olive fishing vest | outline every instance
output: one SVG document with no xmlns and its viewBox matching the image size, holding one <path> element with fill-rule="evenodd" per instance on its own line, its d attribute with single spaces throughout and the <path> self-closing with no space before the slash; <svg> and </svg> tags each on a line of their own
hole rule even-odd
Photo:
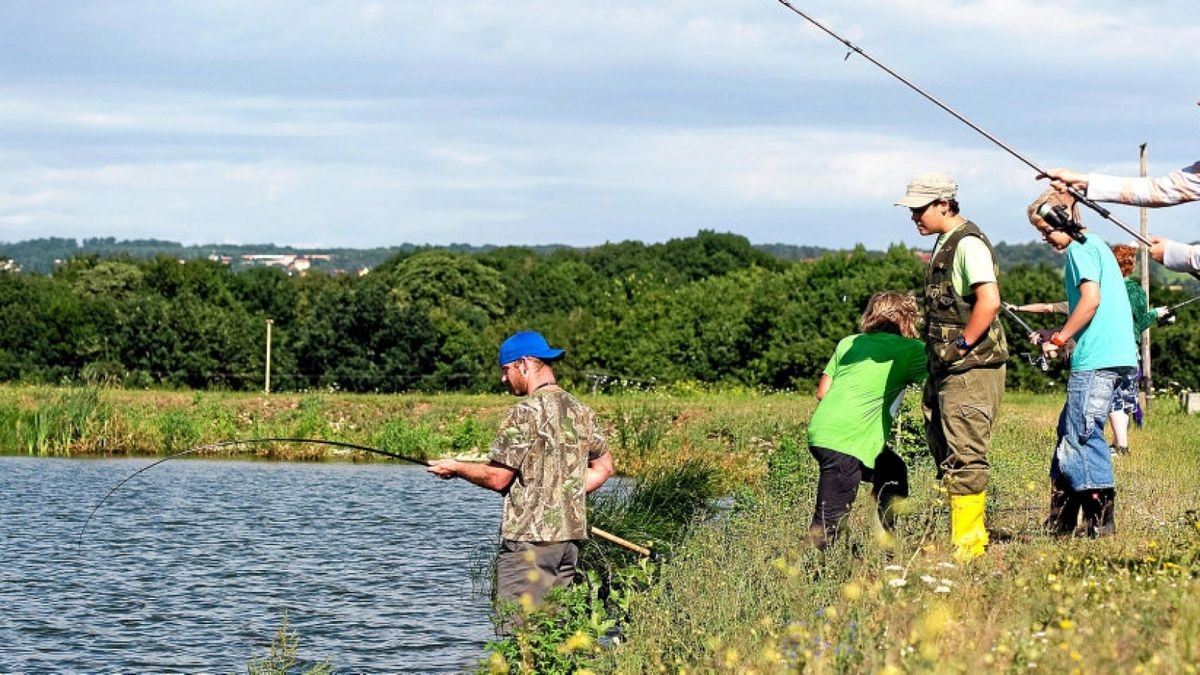
<svg viewBox="0 0 1200 675">
<path fill-rule="evenodd" d="M 952 273 L 956 249 L 965 236 L 974 236 L 982 240 L 992 257 L 995 274 L 999 279 L 999 271 L 991 243 L 976 225 L 968 221 L 948 236 L 943 245 L 932 255 L 927 269 L 925 287 L 925 334 L 926 352 L 931 373 L 940 374 L 960 372 L 979 367 L 995 367 L 1005 364 L 1008 354 L 1005 335 L 997 315 L 985 335 L 965 357 L 960 357 L 954 343 L 967 324 L 976 300 L 974 293 L 968 299 L 960 295 L 952 282 Z"/>
</svg>

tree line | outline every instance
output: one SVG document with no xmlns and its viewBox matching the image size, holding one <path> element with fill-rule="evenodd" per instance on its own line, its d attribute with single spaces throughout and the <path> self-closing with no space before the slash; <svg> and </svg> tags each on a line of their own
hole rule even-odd
<svg viewBox="0 0 1200 675">
<path fill-rule="evenodd" d="M 264 385 L 266 319 L 272 320 L 272 389 L 284 390 L 326 388 L 360 392 L 433 391 L 492 391 L 497 390 L 496 345 L 515 330 L 536 329 L 570 353 L 557 372 L 576 386 L 601 385 L 610 381 L 658 384 L 693 382 L 781 389 L 810 389 L 839 339 L 851 333 L 869 295 L 882 289 L 919 291 L 925 269 L 913 250 L 897 245 L 882 253 L 859 248 L 810 260 L 782 261 L 736 235 L 702 231 L 695 236 L 652 245 L 629 241 L 589 249 L 500 247 L 472 253 L 428 248 L 400 252 L 364 276 L 315 273 L 295 277 L 269 267 L 236 272 L 212 261 L 89 255 L 72 258 L 49 274 L 0 273 L 0 381 L 254 390 Z M 1179 325 L 1154 331 L 1155 372 L 1161 377 L 1192 384 L 1200 370 L 1200 334 L 1187 328 L 1190 308 L 1182 310 Z M 1014 303 L 1062 299 L 1061 269 L 1042 264 L 1014 266 L 1001 272 L 1003 298 Z M 1010 363 L 1010 386 L 1042 390 L 1062 381 L 1060 373 L 1042 374 L 1019 357 L 1027 347 L 1013 324 L 1006 323 L 1016 355 Z M 1175 302 L 1186 296 L 1156 283 L 1150 292 L 1154 305 Z"/>
</svg>

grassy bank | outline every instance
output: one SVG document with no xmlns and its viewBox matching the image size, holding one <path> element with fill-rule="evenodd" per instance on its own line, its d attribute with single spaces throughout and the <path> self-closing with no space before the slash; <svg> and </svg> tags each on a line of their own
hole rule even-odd
<svg viewBox="0 0 1200 675">
<path fill-rule="evenodd" d="M 1039 531 L 1048 500 L 1047 467 L 1060 400 L 1055 397 L 1009 394 L 994 436 L 988 518 L 994 541 L 986 556 L 964 567 L 952 562 L 948 545 L 947 506 L 934 481 L 932 463 L 920 458 L 912 468 L 912 495 L 894 547 L 873 535 L 870 496 L 863 491 L 852 515 L 851 536 L 823 555 L 802 544 L 814 497 L 815 475 L 796 482 L 798 491 L 753 501 L 724 521 L 700 528 L 662 573 L 656 588 L 633 604 L 627 644 L 605 655 L 601 668 L 618 672 L 1195 672 L 1200 659 L 1200 529 L 1200 455 L 1196 449 L 1200 418 L 1184 416 L 1166 401 L 1155 408 L 1146 429 L 1132 432 L 1133 455 L 1118 458 L 1118 536 L 1099 540 L 1056 540 Z M 811 461 L 798 465 L 810 475 L 815 468 Z"/>
<path fill-rule="evenodd" d="M 419 458 L 485 453 L 502 415 L 516 399 L 503 395 L 373 395 L 317 393 L 299 395 L 83 389 L 0 386 L 0 453 L 51 456 L 158 456 L 204 444 L 234 439 L 273 437 L 297 437 L 333 440 L 379 448 Z M 661 467 L 694 460 L 712 465 L 729 488 L 759 481 L 767 458 L 786 438 L 798 438 L 815 402 L 810 397 L 793 395 L 716 394 L 692 391 L 682 395 L 645 393 L 611 396 L 581 396 L 602 416 L 621 474 L 646 475 Z M 250 446 L 227 446 L 205 455 L 314 461 L 329 460 L 375 461 L 378 456 L 318 445 L 269 444 Z"/>
</svg>

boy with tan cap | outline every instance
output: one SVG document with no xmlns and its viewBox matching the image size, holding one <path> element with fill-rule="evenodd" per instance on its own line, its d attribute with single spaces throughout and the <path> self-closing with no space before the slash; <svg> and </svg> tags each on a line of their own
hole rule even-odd
<svg viewBox="0 0 1200 675">
<path fill-rule="evenodd" d="M 929 261 L 924 289 L 925 311 L 924 335 L 929 373 L 922 398 L 927 439 L 951 504 L 951 536 L 957 561 L 965 562 L 982 555 L 988 542 L 984 516 L 989 469 L 986 451 L 1003 392 L 1007 355 L 1006 338 L 998 318 L 1001 305 L 997 267 L 990 242 L 980 229 L 960 214 L 955 180 L 942 174 L 930 173 L 914 177 L 897 206 L 908 207 L 920 235 L 939 235 Z"/>
</svg>

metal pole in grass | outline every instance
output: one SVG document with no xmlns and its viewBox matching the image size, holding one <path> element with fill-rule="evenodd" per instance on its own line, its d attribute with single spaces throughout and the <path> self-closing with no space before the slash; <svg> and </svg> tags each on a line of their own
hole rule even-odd
<svg viewBox="0 0 1200 675">
<path fill-rule="evenodd" d="M 376 448 L 350 443 L 320 439 L 280 437 L 229 440 L 207 444 L 180 451 L 155 461 L 131 474 L 112 487 L 94 507 L 79 530 L 78 542 L 81 546 L 86 528 L 96 513 L 109 498 L 113 494 L 125 484 L 137 476 L 160 464 L 185 455 L 229 446 L 274 443 L 320 444 L 368 452 L 424 466 L 430 466 L 428 461 Z M 658 558 L 658 553 L 591 525 L 588 530 L 595 536 L 654 560 Z"/>
<path fill-rule="evenodd" d="M 1150 402 L 1148 394 L 1152 392 L 1152 374 L 1150 349 L 1151 345 L 1151 331 L 1148 329 L 1142 332 L 1140 345 L 1143 372 L 1140 396 L 1143 411 L 1147 412 Z M 1139 312 L 1153 306 L 1149 301 L 1150 283 L 1150 250 L 1146 247 L 1140 247 L 1141 275 L 1141 286 L 1147 300 L 1147 307 L 1138 308 Z M 1140 177 L 1148 177 L 1148 167 L 1147 144 L 1143 142 L 1140 146 Z M 1148 236 L 1148 210 L 1145 206 L 1140 211 L 1140 231 L 1143 236 Z"/>
</svg>

